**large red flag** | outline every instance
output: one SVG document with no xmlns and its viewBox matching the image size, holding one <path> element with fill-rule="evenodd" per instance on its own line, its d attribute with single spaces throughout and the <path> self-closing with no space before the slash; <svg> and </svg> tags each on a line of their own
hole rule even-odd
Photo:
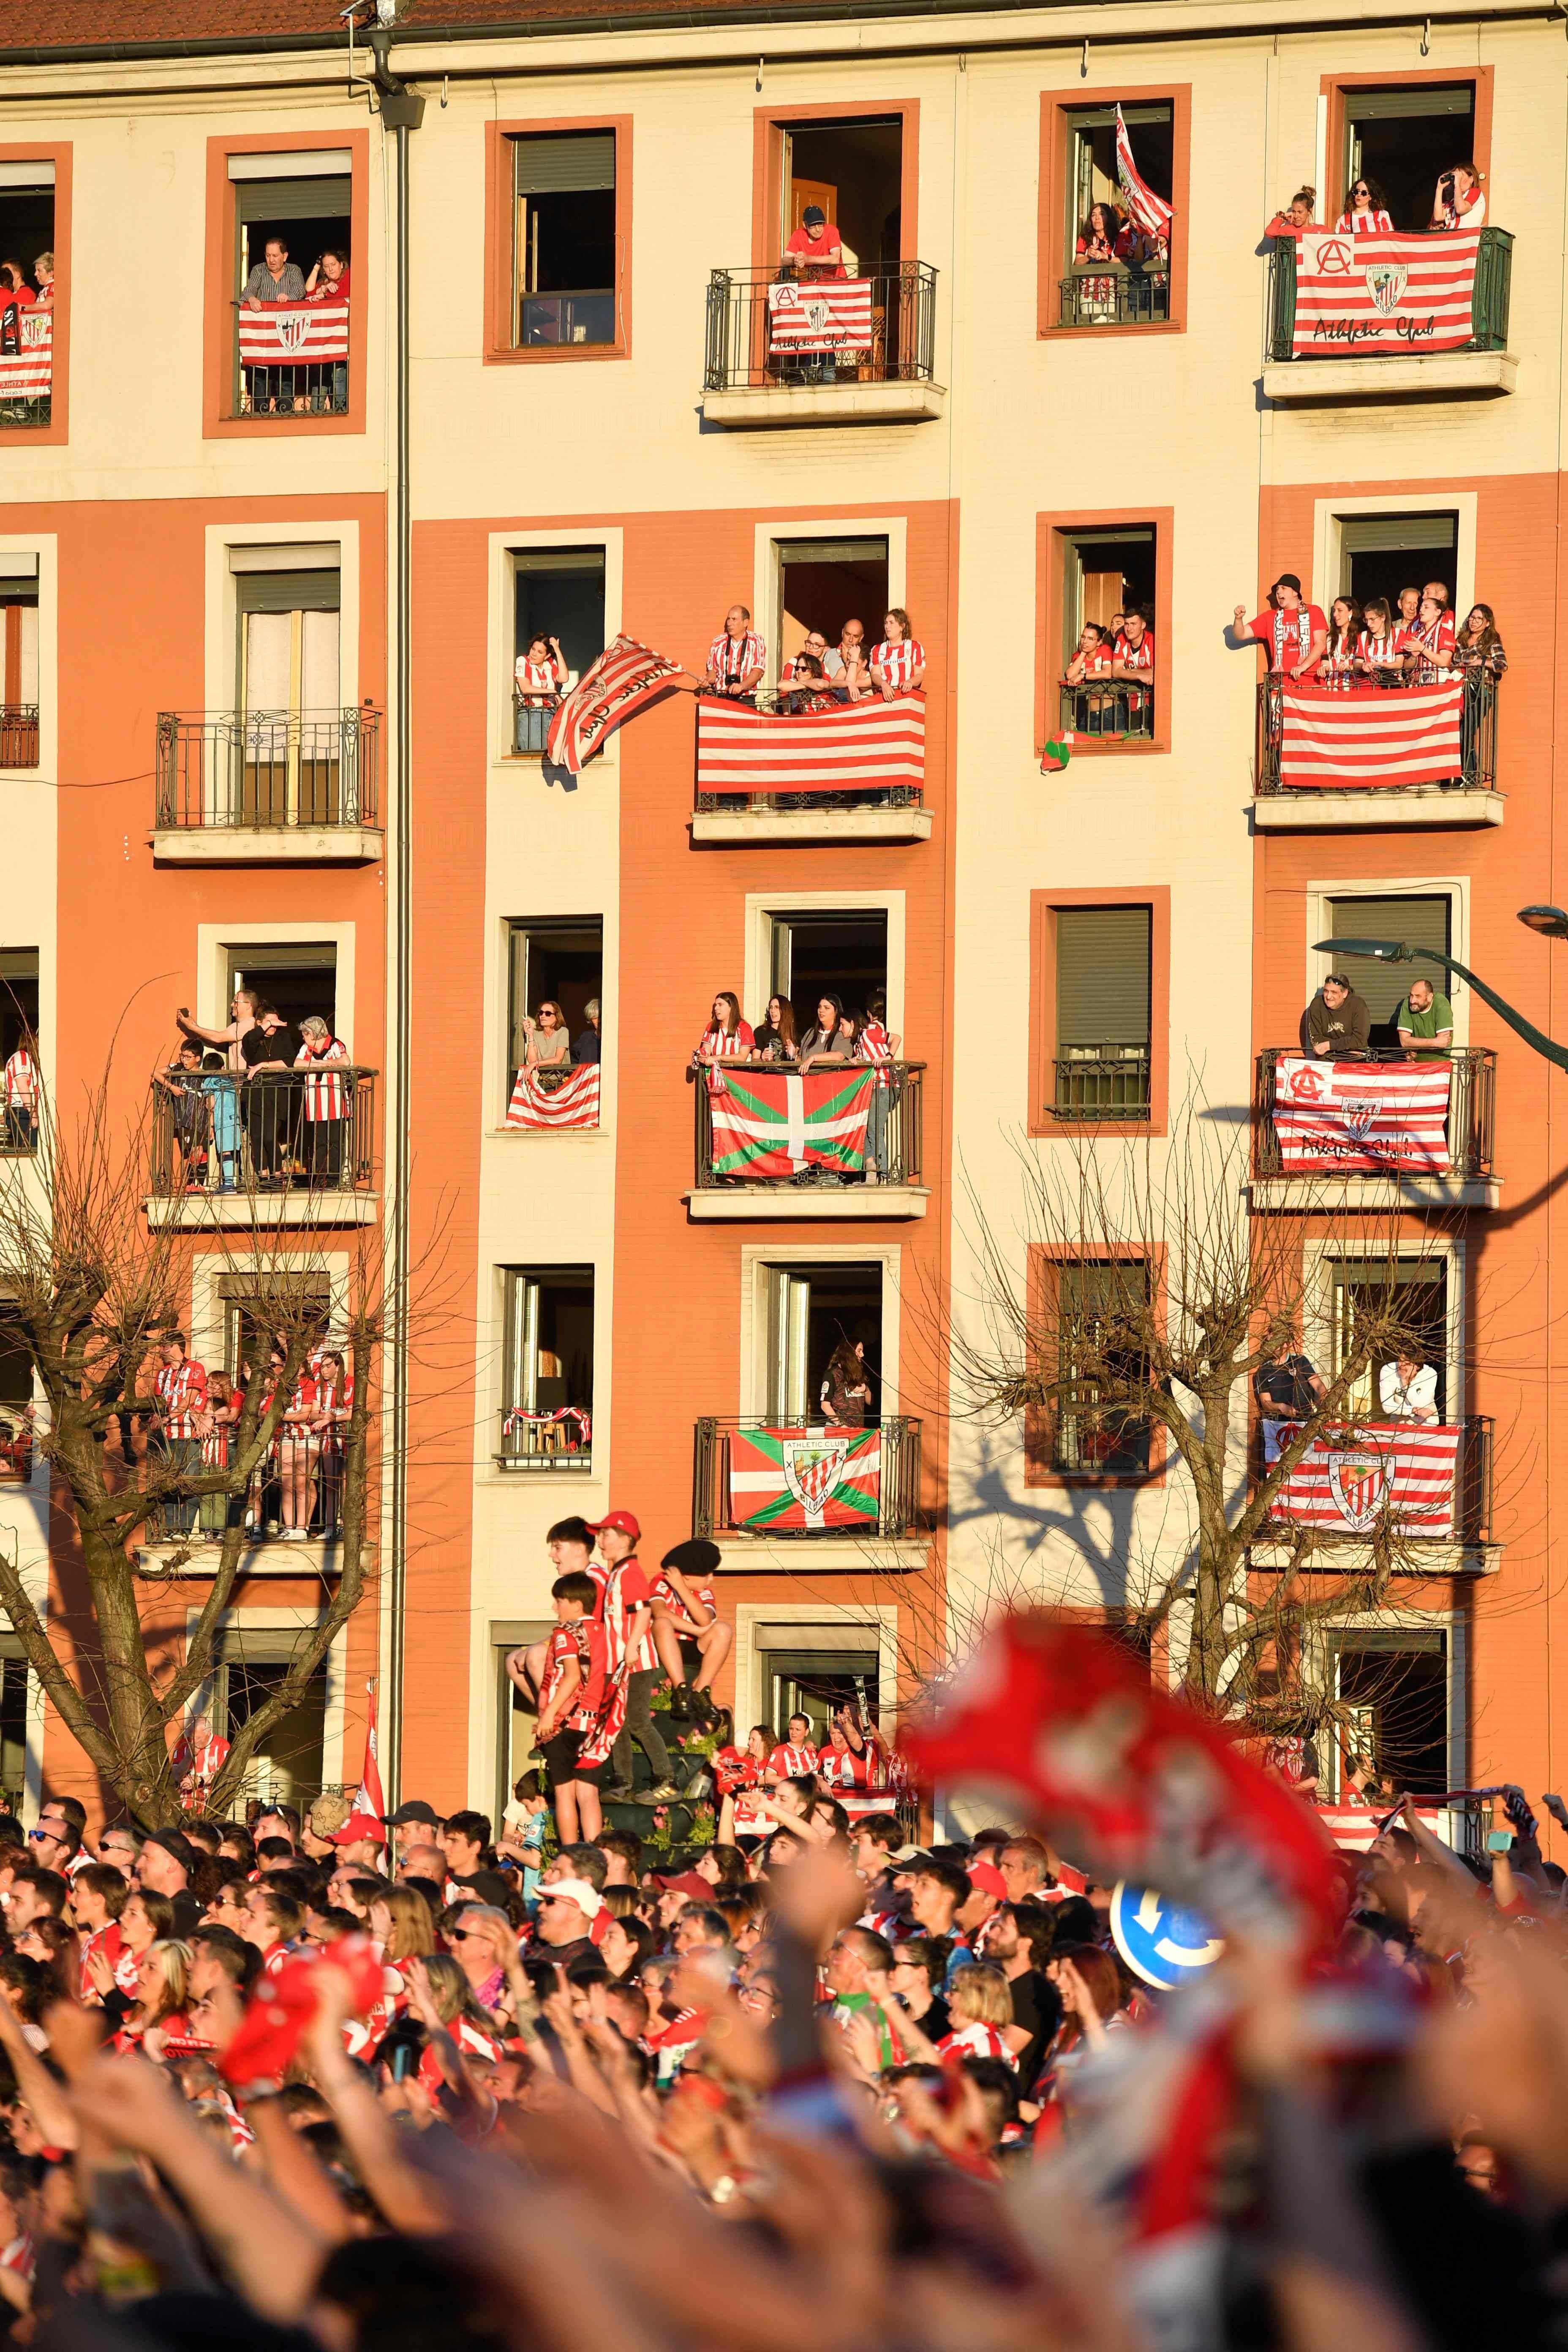
<svg viewBox="0 0 1568 2352">
<path fill-rule="evenodd" d="M 548 733 L 545 756 L 549 761 L 575 774 L 619 726 L 668 691 L 675 680 L 687 675 L 682 666 L 623 635 L 616 637 L 562 701 L 553 714 Z"/>
<path fill-rule="evenodd" d="M 367 1685 L 368 1706 L 365 1744 L 361 1782 L 354 1799 L 354 1810 L 383 1822 L 387 1811 L 379 1765 L 377 1726 L 376 1684 L 373 1681 Z"/>
</svg>

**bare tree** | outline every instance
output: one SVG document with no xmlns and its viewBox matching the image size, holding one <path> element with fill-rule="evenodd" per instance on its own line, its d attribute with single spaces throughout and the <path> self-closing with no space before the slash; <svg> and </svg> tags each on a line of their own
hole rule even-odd
<svg viewBox="0 0 1568 2352">
<path fill-rule="evenodd" d="M 92 1637 L 57 1646 L 17 1559 L 0 1554 L 0 1601 L 46 1696 L 104 1784 L 142 1820 L 167 1820 L 178 1811 L 169 1735 L 201 1696 L 219 1659 L 221 1633 L 253 1535 L 244 1513 L 321 1329 L 321 1258 L 310 1243 L 309 1192 L 304 1221 L 282 1228 L 274 1196 L 248 1197 L 249 1222 L 232 1231 L 203 1226 L 200 1261 L 228 1279 L 254 1328 L 276 1341 L 284 1360 L 273 1381 L 252 1378 L 221 1463 L 161 1441 L 155 1385 L 160 1338 L 185 1325 L 195 1251 L 192 1233 L 147 1220 L 140 1207 L 149 1163 L 146 1120 L 118 1130 L 109 1110 L 108 1069 L 68 1136 L 42 1104 L 36 1160 L 9 1160 L 0 1176 L 0 1286 L 31 1368 L 38 1406 L 33 1439 L 51 1472 L 50 1533 L 74 1549 L 86 1590 Z M 353 1411 L 338 1443 L 339 1532 L 318 1615 L 298 1635 L 281 1677 L 239 1727 L 205 1803 L 225 1811 L 260 1745 L 293 1710 L 371 1584 L 374 1547 L 368 1542 L 374 1381 L 389 1313 L 377 1234 L 356 1233 L 347 1312 L 336 1339 L 353 1381 Z M 172 1587 L 203 1593 L 173 1664 L 150 1622 Z M 198 1586 L 190 1580 L 192 1514 L 206 1497 L 225 1498 Z"/>
</svg>

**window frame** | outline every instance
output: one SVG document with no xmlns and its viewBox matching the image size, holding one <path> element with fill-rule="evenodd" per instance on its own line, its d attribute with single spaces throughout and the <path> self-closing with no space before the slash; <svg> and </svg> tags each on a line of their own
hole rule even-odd
<svg viewBox="0 0 1568 2352">
<path fill-rule="evenodd" d="M 1109 884 L 1097 887 L 1038 890 L 1030 893 L 1030 1005 L 1026 1132 L 1034 1138 L 1052 1138 L 1070 1144 L 1079 1138 L 1158 1137 L 1169 1131 L 1169 997 L 1171 896 L 1169 885 Z M 1057 1058 L 1056 917 L 1064 908 L 1147 905 L 1151 919 L 1150 1022 L 1150 1114 L 1147 1119 L 1058 1120 L 1045 1108 L 1054 1092 L 1053 1066 Z"/>
<path fill-rule="evenodd" d="M 485 127 L 485 234 L 484 273 L 486 302 L 482 358 L 484 364 L 586 364 L 629 360 L 632 353 L 633 117 L 629 114 L 590 114 L 487 121 Z M 519 137 L 596 131 L 613 131 L 616 140 L 616 335 L 608 344 L 517 347 L 511 338 L 514 216 L 510 142 Z"/>
<path fill-rule="evenodd" d="M 1171 751 L 1173 740 L 1172 713 L 1173 663 L 1169 632 L 1173 616 L 1173 509 L 1166 506 L 1111 510 L 1044 511 L 1037 513 L 1035 756 L 1057 725 L 1058 663 L 1067 597 L 1066 564 L 1068 549 L 1079 533 L 1152 529 L 1155 546 L 1155 665 L 1151 677 L 1155 707 L 1152 737 L 1120 742 L 1110 739 L 1074 742 L 1072 759 L 1144 758 Z M 1156 330 L 1138 328 L 1124 331 L 1151 332 Z"/>
<path fill-rule="evenodd" d="M 753 108 L 752 264 L 753 269 L 772 272 L 782 257 L 782 134 L 789 126 L 899 116 L 900 121 L 900 261 L 919 260 L 920 99 L 865 100 L 801 105 L 777 103 Z M 712 267 L 733 267 L 720 255 Z"/>
<path fill-rule="evenodd" d="M 321 128 L 309 131 L 212 135 L 207 140 L 206 240 L 203 343 L 203 437 L 265 441 L 277 436 L 362 435 L 366 431 L 368 284 L 370 263 L 368 187 L 369 132 L 363 129 Z M 233 412 L 235 392 L 233 317 L 237 183 L 228 178 L 229 157 L 250 153 L 340 152 L 346 147 L 350 153 L 349 264 L 355 281 L 349 307 L 348 407 L 344 414 L 279 414 L 268 416 L 237 416 Z"/>
<path fill-rule="evenodd" d="M 1401 70 L 1323 73 L 1319 80 L 1320 103 L 1323 122 L 1323 146 L 1318 162 L 1319 211 L 1330 224 L 1338 216 L 1344 188 L 1335 189 L 1331 174 L 1342 174 L 1347 129 L 1346 94 L 1361 89 L 1471 82 L 1474 87 L 1473 153 L 1487 197 L 1487 219 L 1495 226 L 1496 217 L 1490 187 L 1494 66 L 1475 64 Z"/>
<path fill-rule="evenodd" d="M 1191 83 L 1170 82 L 1154 85 L 1113 85 L 1043 90 L 1040 97 L 1037 249 L 1037 341 L 1066 339 L 1100 344 L 1109 336 L 1152 337 L 1185 332 L 1190 235 Z M 1117 104 L 1169 104 L 1172 109 L 1172 198 L 1174 218 L 1170 261 L 1169 318 L 1163 320 L 1104 324 L 1090 330 L 1058 322 L 1058 290 L 1066 262 L 1059 243 L 1066 216 L 1068 168 L 1071 147 L 1070 115 Z"/>
<path fill-rule="evenodd" d="M 588 931 L 596 925 L 599 936 L 600 974 L 597 992 L 600 1010 L 601 1074 L 605 1048 L 605 918 L 602 910 L 579 915 L 572 913 L 505 917 L 503 923 L 503 966 L 500 1028 L 503 1050 L 501 1070 L 502 1097 L 500 1117 L 503 1126 L 515 1083 L 517 1066 L 511 1059 L 514 980 L 519 939 L 529 935 L 556 932 Z M 599 1129 L 562 1131 L 597 1133 Z M 527 1270 L 509 1267 L 502 1271 Z"/>
<path fill-rule="evenodd" d="M 584 1277 L 589 1307 L 592 1356 L 588 1397 L 580 1402 L 589 1417 L 592 1434 L 585 1457 L 554 1469 L 540 1465 L 541 1475 L 583 1482 L 603 1474 L 603 1454 L 595 1465 L 595 1447 L 603 1442 L 598 1436 L 596 1394 L 599 1385 L 600 1354 L 599 1318 L 603 1298 L 596 1261 L 589 1258 L 549 1263 L 536 1259 L 503 1262 L 497 1265 L 499 1328 L 496 1356 L 496 1423 L 521 1402 L 513 1392 L 520 1387 L 514 1334 L 517 1319 L 517 1297 L 521 1285 L 531 1283 L 539 1287 L 567 1276 Z M 499 1439 L 489 1447 L 497 1471 L 509 1482 L 514 1475 L 529 1475 L 530 1465 L 523 1458 L 506 1456 L 500 1449 Z"/>
<path fill-rule="evenodd" d="M 0 425 L 0 447 L 58 446 L 68 443 L 70 340 L 72 167 L 72 142 L 26 141 L 0 143 L 0 163 L 51 163 L 54 171 L 54 220 L 52 249 L 56 257 L 57 297 L 53 310 L 49 425 L 44 426 Z M 30 268 L 31 257 L 22 266 Z"/>
<path fill-rule="evenodd" d="M 1166 1253 L 1163 1244 L 1149 1253 L 1134 1244 L 1109 1243 L 1092 1249 L 1080 1249 L 1066 1244 L 1029 1244 L 1027 1249 L 1026 1282 L 1030 1330 L 1055 1326 L 1062 1270 L 1069 1265 L 1126 1263 L 1145 1266 L 1156 1328 L 1164 1331 L 1167 1307 Z M 1141 1474 L 1061 1470 L 1056 1464 L 1057 1414 L 1053 1407 L 1034 1403 L 1024 1407 L 1025 1488 L 1054 1490 L 1083 1489 L 1142 1491 L 1163 1486 L 1169 1464 L 1168 1433 L 1158 1421 L 1151 1421 L 1150 1469 Z"/>
</svg>

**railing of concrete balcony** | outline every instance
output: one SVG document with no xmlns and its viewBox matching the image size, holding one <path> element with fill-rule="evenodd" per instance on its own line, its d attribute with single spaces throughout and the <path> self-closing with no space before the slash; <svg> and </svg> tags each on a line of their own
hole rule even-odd
<svg viewBox="0 0 1568 2352">
<path fill-rule="evenodd" d="M 777 269 L 712 269 L 708 289 L 704 386 L 709 391 L 929 381 L 934 376 L 936 271 L 922 262 L 875 264 L 850 278 L 811 281 Z"/>
<path fill-rule="evenodd" d="M 900 1538 L 919 1532 L 921 1422 L 899 1415 L 852 1429 L 758 1416 L 751 1420 L 706 1418 L 695 1424 L 693 1533 L 706 1538 L 727 1535 L 810 1543 L 814 1538 Z"/>
<path fill-rule="evenodd" d="M 1058 688 L 1059 728 L 1080 741 L 1096 742 L 1153 741 L 1156 686 L 1152 677 L 1140 686 L 1107 679 L 1074 687 L 1064 685 Z"/>
<path fill-rule="evenodd" d="M 1169 262 L 1156 265 L 1085 264 L 1075 268 L 1058 281 L 1058 324 L 1064 327 L 1089 328 L 1106 325 L 1143 326 L 1168 322 L 1170 316 Z"/>
<path fill-rule="evenodd" d="M 909 810 L 922 805 L 926 711 L 925 695 L 918 691 L 884 700 L 879 690 L 857 700 L 837 699 L 831 680 L 762 688 L 742 701 L 705 693 L 697 704 L 695 811 L 700 814 L 796 814 L 857 809 Z"/>
<path fill-rule="evenodd" d="M 1494 1423 L 1491 1417 L 1475 1416 L 1443 1423 L 1390 1421 L 1369 1415 L 1361 1421 L 1323 1427 L 1278 1494 L 1269 1517 L 1276 1527 L 1310 1526 L 1317 1537 L 1331 1544 L 1364 1545 L 1377 1533 L 1387 1531 L 1405 1544 L 1424 1541 L 1486 1545 L 1492 1539 Z M 1282 1442 L 1292 1434 L 1289 1423 L 1278 1430 Z"/>
<path fill-rule="evenodd" d="M 1151 1060 L 1148 1045 L 1096 1045 L 1067 1047 L 1054 1062 L 1054 1094 L 1045 1109 L 1058 1121 L 1091 1123 L 1098 1120 L 1148 1120 L 1151 1116 Z"/>
<path fill-rule="evenodd" d="M 1412 1059 L 1394 1047 L 1353 1062 L 1316 1060 L 1291 1047 L 1265 1049 L 1258 1057 L 1253 1126 L 1253 1172 L 1260 1178 L 1384 1172 L 1391 1176 L 1480 1177 L 1493 1172 L 1497 1055 L 1491 1049 L 1457 1047 Z M 1434 1094 L 1428 1083 L 1446 1065 L 1447 1105 L 1439 1078 Z M 1345 1092 L 1345 1078 L 1367 1081 Z"/>
<path fill-rule="evenodd" d="M 375 1191 L 374 1155 L 376 1070 L 341 1062 L 324 1062 L 309 1070 L 261 1071 L 250 1077 L 228 1072 L 186 1072 L 177 1068 L 153 1082 L 149 1190 L 155 1199 L 216 1197 L 239 1193 L 291 1194 L 302 1211 L 315 1195 Z"/>
<path fill-rule="evenodd" d="M 156 824 L 160 830 L 300 830 L 319 828 L 374 828 L 378 823 L 379 712 L 364 707 L 340 710 L 160 713 L 157 721 Z"/>
<path fill-rule="evenodd" d="M 0 705 L 0 770 L 37 766 L 39 755 L 39 713 L 37 705 Z"/>
<path fill-rule="evenodd" d="M 706 1066 L 696 1073 L 696 1188 L 847 1187 L 921 1183 L 924 1064 L 846 1062 L 801 1073 L 790 1063 L 732 1062 Z"/>
<path fill-rule="evenodd" d="M 1258 685 L 1257 795 L 1331 803 L 1337 793 L 1414 792 L 1442 794 L 1461 791 L 1488 792 L 1496 788 L 1500 679 L 1489 671 L 1471 668 L 1464 674 L 1457 747 L 1449 777 L 1434 776 L 1429 748 L 1422 746 L 1416 755 L 1397 736 L 1404 688 L 1352 690 L 1335 698 L 1332 717 L 1362 736 L 1340 739 L 1341 770 L 1330 782 L 1301 782 L 1300 774 L 1321 772 L 1316 764 L 1304 765 L 1292 782 L 1284 780 L 1292 764 L 1285 735 L 1284 691 L 1279 678 L 1265 679 Z M 1423 763 L 1419 782 L 1404 781 L 1415 757 Z"/>
<path fill-rule="evenodd" d="M 1470 336 L 1456 348 L 1475 352 L 1502 352 L 1508 343 L 1513 236 L 1499 227 L 1481 228 L 1472 286 Z M 1271 362 L 1290 362 L 1298 356 L 1294 350 L 1298 285 L 1298 239 L 1294 236 L 1274 237 L 1269 259 L 1266 358 Z M 1401 337 L 1384 346 L 1337 341 L 1325 343 L 1320 356 L 1342 359 L 1422 356 L 1420 342 Z M 1310 368 L 1313 358 L 1302 355 L 1300 364 Z M 1344 240 L 1353 256 L 1355 239 Z"/>
<path fill-rule="evenodd" d="M 593 1467 L 592 1421 L 587 1409 L 564 1405 L 552 1411 L 527 1410 L 520 1406 L 503 1410 L 498 1414 L 499 1433 L 494 1457 L 499 1466 L 507 1471 L 587 1474 Z"/>
</svg>

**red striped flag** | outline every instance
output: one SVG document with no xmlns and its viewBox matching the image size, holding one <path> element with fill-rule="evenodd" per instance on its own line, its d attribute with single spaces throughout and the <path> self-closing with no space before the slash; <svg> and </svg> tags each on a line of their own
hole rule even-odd
<svg viewBox="0 0 1568 2352">
<path fill-rule="evenodd" d="M 1337 1534 L 1366 1534 L 1386 1526 L 1414 1536 L 1444 1537 L 1453 1532 L 1455 1490 L 1461 1429 L 1457 1425 L 1374 1423 L 1321 1430 L 1276 1495 L 1270 1517 Z M 1294 1433 L 1288 1425 L 1279 1432 L 1284 1444 Z"/>
<path fill-rule="evenodd" d="M 507 1128 L 537 1130 L 597 1128 L 600 1119 L 600 1071 L 598 1064 L 584 1064 L 574 1069 L 560 1086 L 543 1085 L 540 1071 L 526 1068 L 519 1071 L 504 1123 Z"/>
<path fill-rule="evenodd" d="M 710 1096 L 713 1173 L 762 1181 L 782 1181 L 810 1165 L 854 1174 L 864 1169 L 870 1108 L 879 1078 L 871 1066 L 849 1063 L 802 1074 L 785 1067 L 753 1065 L 714 1066 L 720 1083 Z"/>
<path fill-rule="evenodd" d="M 1299 234 L 1292 357 L 1296 359 L 1453 350 L 1472 341 L 1474 281 L 1481 231 L 1474 229 L 1412 236 L 1384 233 L 1353 236 L 1311 230 Z"/>
<path fill-rule="evenodd" d="M 1343 1173 L 1404 1171 L 1441 1172 L 1450 1165 L 1447 1130 L 1450 1075 L 1447 1061 L 1350 1062 L 1286 1056 L 1276 1066 L 1273 1118 L 1285 1171 L 1331 1170 Z"/>
<path fill-rule="evenodd" d="M 239 357 L 243 364 L 255 366 L 300 365 L 346 360 L 349 355 L 349 310 L 347 302 L 331 303 L 270 303 L 254 310 L 241 307 L 238 312 Z"/>
<path fill-rule="evenodd" d="M 376 1686 L 373 1681 L 367 1685 L 368 1706 L 365 1742 L 361 1781 L 354 1799 L 354 1810 L 384 1822 L 387 1811 L 379 1762 Z"/>
<path fill-rule="evenodd" d="M 52 380 L 52 310 L 45 308 L 35 308 L 16 312 L 17 349 L 14 352 L 0 352 L 0 399 L 35 398 L 50 395 Z"/>
<path fill-rule="evenodd" d="M 698 705 L 698 789 L 704 793 L 779 793 L 922 786 L 925 720 L 923 698 L 910 694 L 885 703 L 880 698 L 795 717 L 721 698 L 701 698 Z"/>
<path fill-rule="evenodd" d="M 623 635 L 617 636 L 559 704 L 552 720 L 547 740 L 546 760 L 575 774 L 619 726 L 659 698 L 675 679 L 686 675 L 680 665 Z"/>
<path fill-rule="evenodd" d="M 1130 138 L 1119 102 L 1116 108 L 1116 157 L 1119 182 L 1136 224 L 1150 236 L 1166 236 L 1174 208 L 1151 188 L 1137 171 Z"/>
<path fill-rule="evenodd" d="M 768 288 L 771 357 L 868 347 L 872 330 L 871 280 L 865 278 L 799 282 L 792 278 L 778 281 Z"/>
<path fill-rule="evenodd" d="M 1279 777 L 1286 789 L 1408 789 L 1451 780 L 1463 775 L 1462 716 L 1464 681 L 1457 677 L 1432 685 L 1384 691 L 1342 692 L 1282 684 Z"/>
</svg>

